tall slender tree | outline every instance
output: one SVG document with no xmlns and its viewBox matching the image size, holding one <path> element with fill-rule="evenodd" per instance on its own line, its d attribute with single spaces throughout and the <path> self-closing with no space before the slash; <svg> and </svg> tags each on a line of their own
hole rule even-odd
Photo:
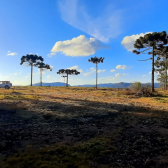
<svg viewBox="0 0 168 168">
<path fill-rule="evenodd" d="M 131 51 L 134 52 L 132 53 L 139 54 L 146 52 L 145 51 L 150 50 L 152 51 L 147 53 L 150 55 L 151 53 L 152 57 L 152 86 L 152 92 L 156 91 L 154 89 L 154 56 L 155 56 L 158 54 L 154 52 L 156 51 L 160 48 L 167 44 L 167 35 L 166 31 L 162 31 L 161 33 L 159 32 L 149 33 L 144 35 L 144 37 L 140 37 L 135 41 L 134 48 L 138 49 L 139 51 L 135 50 Z M 140 51 L 140 49 L 144 49 L 142 50 Z"/>
<path fill-rule="evenodd" d="M 42 62 L 45 60 L 41 57 L 43 56 L 39 56 L 31 54 L 27 54 L 26 56 L 22 56 L 21 59 L 21 63 L 20 64 L 21 66 L 24 62 L 26 64 L 27 62 L 27 66 L 31 66 L 31 87 L 32 85 L 32 81 L 33 67 L 34 66 L 38 63 L 36 62 Z"/>
<path fill-rule="evenodd" d="M 66 87 L 68 87 L 68 75 L 77 75 L 81 73 L 74 69 L 61 69 L 56 73 L 59 74 L 66 74 L 67 76 L 66 75 L 67 79 Z"/>
<path fill-rule="evenodd" d="M 40 69 L 40 86 L 42 86 L 42 71 L 47 70 L 48 70 L 52 71 L 51 66 L 42 62 L 38 62 L 34 65 Z"/>
<path fill-rule="evenodd" d="M 95 56 L 96 57 L 90 57 L 92 58 L 87 61 L 94 63 L 95 65 L 96 63 L 96 90 L 97 88 L 97 84 L 98 72 L 97 74 L 98 68 L 98 63 L 103 63 L 104 57 L 103 58 L 101 57 L 99 58 Z"/>
</svg>

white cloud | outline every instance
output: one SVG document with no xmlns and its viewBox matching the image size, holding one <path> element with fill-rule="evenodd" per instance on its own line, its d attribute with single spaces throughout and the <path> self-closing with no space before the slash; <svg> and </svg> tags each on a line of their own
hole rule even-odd
<svg viewBox="0 0 168 168">
<path fill-rule="evenodd" d="M 118 65 L 117 64 L 116 69 L 128 69 L 131 68 L 125 65 Z"/>
<path fill-rule="evenodd" d="M 83 70 L 81 69 L 77 69 L 80 67 L 78 66 L 74 66 L 66 69 L 75 69 L 79 72 L 83 72 Z"/>
<path fill-rule="evenodd" d="M 127 50 L 132 52 L 132 50 L 136 49 L 134 48 L 134 44 L 137 38 L 138 39 L 141 35 L 143 38 L 145 34 L 151 33 L 153 32 L 145 32 L 147 33 L 142 33 L 134 35 L 124 37 L 121 43 L 125 48 L 126 50 L 127 48 Z"/>
<path fill-rule="evenodd" d="M 83 72 L 83 70 L 82 69 L 78 69 L 79 72 Z"/>
<path fill-rule="evenodd" d="M 83 73 L 84 76 L 86 76 L 96 71 L 97 70 L 93 67 L 89 69 L 91 70 L 91 71 L 87 73 Z M 104 70 L 98 70 L 98 73 L 105 72 L 105 68 Z"/>
<path fill-rule="evenodd" d="M 81 35 L 77 37 L 70 40 L 62 41 L 60 41 L 56 42 L 54 46 L 51 51 L 52 53 L 61 52 L 65 54 L 67 56 L 87 56 L 92 55 L 100 49 L 106 49 L 110 48 L 110 46 L 102 45 L 100 41 L 95 39 L 96 38 L 87 38 L 83 35 Z"/>
<path fill-rule="evenodd" d="M 115 72 L 115 69 L 111 69 L 113 70 L 110 70 L 110 72 Z"/>
<path fill-rule="evenodd" d="M 7 51 L 10 52 L 12 51 Z"/>
<path fill-rule="evenodd" d="M 150 70 L 149 74 L 153 73 L 151 72 Z"/>
<path fill-rule="evenodd" d="M 5 76 L 5 79 L 9 78 L 9 76 Z"/>
<path fill-rule="evenodd" d="M 52 53 L 54 52 L 51 53 L 46 56 L 51 57 L 54 55 L 56 55 L 56 53 Z"/>
<path fill-rule="evenodd" d="M 48 75 L 47 78 L 51 78 L 51 75 Z"/>
<path fill-rule="evenodd" d="M 66 69 L 76 69 L 80 66 L 74 66 L 72 67 Z"/>
<path fill-rule="evenodd" d="M 142 75 L 144 77 L 147 75 Z"/>
<path fill-rule="evenodd" d="M 10 53 L 6 55 L 13 56 L 17 55 L 17 53 L 16 52 L 12 52 L 14 53 Z"/>
<path fill-rule="evenodd" d="M 17 73 L 13 74 L 15 75 L 19 74 Z"/>
<path fill-rule="evenodd" d="M 51 66 L 50 64 L 51 69 L 55 68 L 53 67 L 55 66 Z"/>
<path fill-rule="evenodd" d="M 26 78 L 29 78 L 29 76 L 26 76 Z"/>
<path fill-rule="evenodd" d="M 97 71 L 98 73 L 105 72 L 105 68 L 104 70 L 99 70 Z"/>
<path fill-rule="evenodd" d="M 110 0 L 108 4 L 103 8 L 101 5 L 101 14 L 96 17 L 93 18 L 87 11 L 89 11 L 84 8 L 84 4 L 81 4 L 81 1 L 77 0 L 60 0 L 59 2 L 59 6 L 61 14 L 62 19 L 69 24 L 74 27 L 81 30 L 86 33 L 92 36 L 93 36 L 103 42 L 109 42 L 110 37 L 111 38 L 115 38 L 122 33 L 123 26 L 122 26 L 124 19 L 122 18 L 124 15 L 122 10 L 116 10 L 114 6 Z"/>
<path fill-rule="evenodd" d="M 116 76 L 114 77 L 119 77 L 120 75 L 120 73 L 118 73 L 114 75 Z"/>
<path fill-rule="evenodd" d="M 87 75 L 91 74 L 96 71 L 96 69 L 92 67 L 91 69 L 90 67 L 91 72 L 85 73 L 82 74 L 85 76 L 89 76 Z"/>
</svg>

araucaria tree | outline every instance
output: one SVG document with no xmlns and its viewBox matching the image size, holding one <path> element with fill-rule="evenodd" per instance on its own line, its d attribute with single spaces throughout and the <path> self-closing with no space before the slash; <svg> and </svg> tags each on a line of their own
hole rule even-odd
<svg viewBox="0 0 168 168">
<path fill-rule="evenodd" d="M 144 52 L 148 50 L 152 50 L 147 54 L 152 55 L 152 58 L 149 59 L 152 59 L 152 92 L 154 92 L 154 55 L 155 57 L 158 53 L 157 54 L 158 49 L 162 47 L 167 44 L 167 35 L 166 31 L 162 31 L 161 33 L 159 32 L 149 33 L 144 35 L 144 37 L 140 37 L 135 41 L 134 48 L 138 49 L 140 51 L 134 50 L 131 52 L 138 54 L 145 54 Z M 141 50 L 142 49 L 144 50 Z"/>
<path fill-rule="evenodd" d="M 164 46 L 162 47 L 157 50 L 158 54 L 158 57 L 154 64 L 157 68 L 158 68 L 160 69 L 156 69 L 154 70 L 159 72 L 159 73 L 157 80 L 160 81 L 160 82 L 164 88 L 164 90 L 167 90 L 168 78 L 167 72 L 168 68 L 168 46 Z M 162 57 L 162 61 L 161 59 Z"/>
<path fill-rule="evenodd" d="M 45 60 L 40 56 L 39 56 L 31 54 L 27 54 L 26 56 L 22 56 L 21 58 L 21 62 L 20 65 L 24 64 L 22 63 L 27 63 L 28 66 L 31 66 L 31 87 L 32 85 L 32 80 L 33 66 L 34 66 L 38 63 L 36 62 L 42 62 Z"/>
<path fill-rule="evenodd" d="M 68 87 L 68 74 L 69 75 L 77 75 L 81 73 L 74 69 L 61 69 L 56 73 L 59 74 L 66 74 L 67 76 L 64 77 L 67 77 L 67 80 L 66 87 Z"/>
<path fill-rule="evenodd" d="M 87 61 L 94 63 L 95 65 L 96 63 L 96 90 L 97 88 L 97 81 L 98 73 L 97 75 L 98 67 L 98 63 L 101 63 L 99 62 L 103 63 L 104 57 L 103 58 L 101 57 L 99 58 L 95 56 L 96 57 L 90 57 L 92 58 Z"/>
<path fill-rule="evenodd" d="M 42 71 L 47 70 L 47 69 L 51 71 L 52 71 L 51 66 L 42 62 L 37 62 L 35 66 L 39 68 L 40 70 L 40 86 L 42 86 Z"/>
</svg>

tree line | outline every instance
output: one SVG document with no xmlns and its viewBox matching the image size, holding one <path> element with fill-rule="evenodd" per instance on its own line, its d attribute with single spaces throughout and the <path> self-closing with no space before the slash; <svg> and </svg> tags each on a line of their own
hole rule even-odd
<svg viewBox="0 0 168 168">
<path fill-rule="evenodd" d="M 154 92 L 154 72 L 159 72 L 159 74 L 157 80 L 161 83 L 161 87 L 162 85 L 166 91 L 168 87 L 168 77 L 167 73 L 168 67 L 168 46 L 164 46 L 168 44 L 167 34 L 166 31 L 158 32 L 157 32 L 145 34 L 143 38 L 142 36 L 135 40 L 134 47 L 135 48 L 139 50 L 133 50 L 132 52 L 139 55 L 140 54 L 145 54 L 152 55 L 152 57 L 146 60 L 152 60 L 152 79 L 151 77 L 152 83 L 152 92 Z M 32 80 L 33 66 L 38 67 L 40 70 L 40 86 L 42 86 L 42 71 L 45 70 L 50 69 L 48 70 L 52 71 L 51 66 L 47 64 L 43 63 L 44 59 L 42 56 L 39 56 L 31 54 L 27 54 L 26 56 L 22 56 L 20 65 L 24 64 L 22 63 L 27 63 L 28 66 L 31 66 L 31 87 L 32 85 Z M 74 69 L 61 69 L 56 73 L 59 74 L 66 74 L 66 76 L 62 76 L 67 78 L 66 86 L 68 87 L 68 75 L 77 75 L 81 73 Z M 91 57 L 88 61 L 93 63 L 96 64 L 96 88 L 97 90 L 98 68 L 98 63 L 103 63 L 104 59 L 105 58 L 99 57 L 101 58 L 96 57 Z M 157 56 L 157 60 L 155 62 L 154 59 L 155 56 Z M 155 66 L 159 69 L 155 69 L 154 67 Z M 145 52 L 145 51 L 149 51 L 150 52 L 146 53 Z M 141 61 L 147 61 L 145 60 L 138 60 Z"/>
</svg>

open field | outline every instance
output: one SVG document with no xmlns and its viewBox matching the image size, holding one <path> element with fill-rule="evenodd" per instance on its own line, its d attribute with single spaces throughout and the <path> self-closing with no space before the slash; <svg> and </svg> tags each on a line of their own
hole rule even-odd
<svg viewBox="0 0 168 168">
<path fill-rule="evenodd" d="M 116 168 L 118 167 L 129 168 L 157 167 L 168 168 L 168 93 L 157 88 L 155 95 L 148 97 L 138 97 L 130 94 L 124 89 L 100 88 L 96 90 L 93 88 L 71 87 L 67 88 L 63 87 L 20 87 L 22 86 L 7 90 L 0 88 L 0 168 L 32 168 L 36 167 L 41 168 L 94 168 Z"/>
</svg>

